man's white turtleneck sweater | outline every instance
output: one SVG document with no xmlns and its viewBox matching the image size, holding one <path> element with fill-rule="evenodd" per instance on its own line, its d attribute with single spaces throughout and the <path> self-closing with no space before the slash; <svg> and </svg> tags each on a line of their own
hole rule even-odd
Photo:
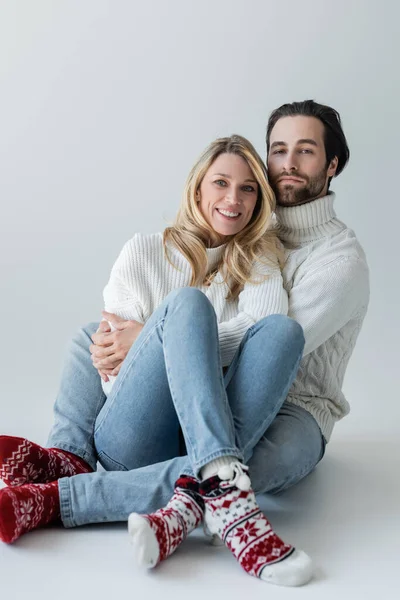
<svg viewBox="0 0 400 600">
<path fill-rule="evenodd" d="M 369 300 L 369 273 L 364 252 L 351 229 L 337 219 L 333 206 L 335 195 L 331 193 L 324 197 L 296 207 L 277 207 L 278 234 L 286 249 L 286 262 L 283 271 L 284 285 L 289 297 L 289 315 L 302 325 L 305 337 L 305 349 L 297 377 L 289 393 L 287 400 L 308 410 L 317 421 L 326 440 L 329 441 L 335 422 L 349 413 L 349 405 L 341 391 L 345 371 L 366 313 Z"/>
</svg>

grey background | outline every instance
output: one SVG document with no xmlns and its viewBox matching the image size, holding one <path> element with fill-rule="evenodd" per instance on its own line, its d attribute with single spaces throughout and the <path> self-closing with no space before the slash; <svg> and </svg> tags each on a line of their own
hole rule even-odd
<svg viewBox="0 0 400 600">
<path fill-rule="evenodd" d="M 57 390 L 66 343 L 78 326 L 100 318 L 103 291 L 111 266 L 124 242 L 136 231 L 150 232 L 162 229 L 175 216 L 187 172 L 203 147 L 216 137 L 237 132 L 248 137 L 265 156 L 265 127 L 270 111 L 284 102 L 311 98 L 339 109 L 351 151 L 351 163 L 335 183 L 337 216 L 355 229 L 367 253 L 371 271 L 372 303 L 346 378 L 345 389 L 353 411 L 334 431 L 371 439 L 397 432 L 399 419 L 398 374 L 398 198 L 399 7 L 396 1 L 366 2 L 354 0 L 285 2 L 231 0 L 173 1 L 38 0 L 0 1 L 0 174 L 1 356 L 0 433 L 22 434 L 43 443 L 51 423 L 51 409 Z"/>
</svg>

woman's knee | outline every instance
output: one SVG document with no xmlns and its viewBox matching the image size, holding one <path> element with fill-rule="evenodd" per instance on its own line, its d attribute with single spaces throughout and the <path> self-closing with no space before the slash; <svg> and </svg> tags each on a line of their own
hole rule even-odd
<svg viewBox="0 0 400 600">
<path fill-rule="evenodd" d="M 211 303 L 204 293 L 198 289 L 193 287 L 185 287 L 174 290 L 167 296 L 166 300 L 169 306 L 173 306 L 175 309 L 193 312 L 193 314 L 197 314 L 199 310 L 205 310 L 214 314 L 214 309 Z"/>
</svg>

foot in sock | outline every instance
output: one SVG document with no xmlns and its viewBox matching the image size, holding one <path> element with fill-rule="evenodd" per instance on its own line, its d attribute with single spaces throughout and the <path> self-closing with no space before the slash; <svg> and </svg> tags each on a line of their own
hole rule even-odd
<svg viewBox="0 0 400 600">
<path fill-rule="evenodd" d="M 307 583 L 312 578 L 312 563 L 307 554 L 283 542 L 274 532 L 268 520 L 262 513 L 256 501 L 254 493 L 250 487 L 250 481 L 241 464 L 237 462 L 232 462 L 230 468 L 224 467 L 216 474 L 198 485 L 205 504 L 204 513 L 204 524 L 208 533 L 216 534 L 231 551 L 247 573 L 268 582 L 280 585 L 297 586 Z"/>
<path fill-rule="evenodd" d="M 56 521 L 60 518 L 60 507 L 58 487 L 58 481 L 45 484 L 30 484 L 12 488 L 11 487 L 0 489 L 0 538 L 3 542 L 12 543 L 25 533 L 29 531 L 46 525 L 51 522 Z"/>
<path fill-rule="evenodd" d="M 62 477 L 91 472 L 94 470 L 81 458 L 67 451 L 55 448 L 44 448 L 24 438 L 11 436 L 0 436 L 0 478 L 9 486 L 18 486 L 30 483 L 46 483 L 51 482 Z"/>
<path fill-rule="evenodd" d="M 202 522 L 204 504 L 198 493 L 199 483 L 196 479 L 183 475 L 176 481 L 174 495 L 165 507 L 153 513 L 140 515 L 136 513 L 130 514 L 128 522 L 129 533 L 134 551 L 134 559 L 138 565 L 149 569 L 154 567 L 173 553 L 180 545 L 191 531 L 192 531 Z"/>
</svg>

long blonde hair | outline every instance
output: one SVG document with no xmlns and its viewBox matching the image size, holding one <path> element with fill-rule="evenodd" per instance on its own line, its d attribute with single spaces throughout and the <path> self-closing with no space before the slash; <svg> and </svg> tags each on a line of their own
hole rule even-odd
<svg viewBox="0 0 400 600">
<path fill-rule="evenodd" d="M 274 262 L 281 257 L 276 234 L 269 229 L 272 213 L 275 208 L 275 196 L 268 182 L 266 166 L 252 144 L 242 136 L 233 135 L 229 137 L 217 139 L 208 146 L 192 168 L 186 182 L 181 204 L 174 224 L 164 230 L 164 250 L 169 261 L 174 264 L 168 254 L 168 242 L 178 249 L 191 265 L 192 275 L 190 286 L 198 287 L 209 284 L 217 272 L 224 266 L 224 281 L 228 284 L 230 291 L 226 300 L 235 300 L 246 282 L 261 282 L 250 279 L 254 261 Z M 252 217 L 248 224 L 228 241 L 222 258 L 213 273 L 207 273 L 207 255 L 206 250 L 213 236 L 213 230 L 202 215 L 196 200 L 196 194 L 207 171 L 218 156 L 224 153 L 238 155 L 245 160 L 258 184 L 258 196 Z"/>
</svg>

